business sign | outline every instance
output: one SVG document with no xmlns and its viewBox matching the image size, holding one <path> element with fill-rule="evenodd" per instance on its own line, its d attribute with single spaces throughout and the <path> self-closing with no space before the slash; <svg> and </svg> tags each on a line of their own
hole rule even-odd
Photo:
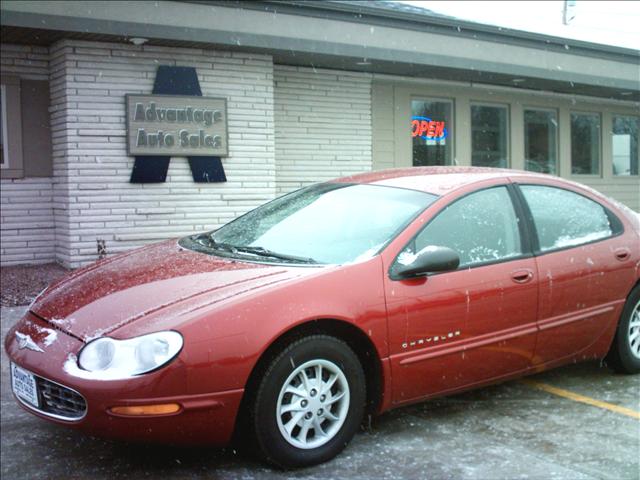
<svg viewBox="0 0 640 480">
<path fill-rule="evenodd" d="M 149 95 L 127 94 L 126 98 L 128 151 L 129 155 L 143 156 L 148 155 L 184 156 L 228 156 L 226 99 L 210 97 L 174 95 Z"/>
<path fill-rule="evenodd" d="M 422 116 L 413 116 L 411 121 L 412 129 L 412 138 L 416 139 L 421 138 L 425 140 L 427 145 L 443 145 L 444 141 L 448 134 L 444 121 L 435 121 L 430 118 Z"/>
</svg>

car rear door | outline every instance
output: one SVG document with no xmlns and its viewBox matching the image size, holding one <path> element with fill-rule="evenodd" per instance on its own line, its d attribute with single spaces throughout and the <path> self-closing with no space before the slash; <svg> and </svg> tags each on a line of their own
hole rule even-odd
<svg viewBox="0 0 640 480">
<path fill-rule="evenodd" d="M 521 193 L 533 224 L 537 268 L 540 274 L 539 313 L 539 335 L 533 364 L 543 364 L 577 355 L 601 357 L 606 351 L 610 337 L 619 317 L 627 295 L 635 280 L 635 266 L 632 258 L 629 237 L 623 235 L 622 222 L 602 205 L 584 194 L 549 184 L 522 184 L 517 187 Z M 600 338 L 607 344 L 590 351 Z"/>
<path fill-rule="evenodd" d="M 428 245 L 444 246 L 454 249 L 461 256 L 461 266 L 456 270 L 408 280 L 385 278 L 385 286 L 389 324 L 389 333 L 394 403 L 401 403 L 436 394 L 452 391 L 492 379 L 499 378 L 530 367 L 535 344 L 537 307 L 537 276 L 536 265 L 530 251 L 525 224 L 521 220 L 518 205 L 513 203 L 511 187 L 504 183 L 469 193 L 454 200 L 435 214 L 416 220 L 427 224 L 400 252 L 397 262 Z"/>
</svg>

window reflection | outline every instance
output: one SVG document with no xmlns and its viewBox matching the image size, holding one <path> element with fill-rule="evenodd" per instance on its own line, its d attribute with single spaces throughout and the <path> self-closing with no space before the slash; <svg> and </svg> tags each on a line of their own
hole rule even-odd
<svg viewBox="0 0 640 480">
<path fill-rule="evenodd" d="M 499 106 L 471 105 L 471 112 L 472 158 L 472 165 L 476 166 L 499 167 L 508 167 L 508 113 L 506 107 Z"/>
<path fill-rule="evenodd" d="M 431 221 L 418 235 L 413 246 L 413 252 L 418 252 L 429 245 L 446 246 L 456 251 L 460 258 L 460 268 L 517 257 L 522 254 L 521 242 L 517 219 L 508 191 L 505 187 L 495 187 L 470 194 L 448 206 Z"/>
<path fill-rule="evenodd" d="M 524 185 L 520 187 L 531 212 L 536 228 L 540 251 L 546 251 L 580 245 L 611 236 L 613 232 L 608 216 L 601 205 L 585 197 L 569 191 L 552 187 L 535 185 Z"/>
<path fill-rule="evenodd" d="M 439 100 L 411 100 L 412 112 L 411 126 L 413 150 L 413 166 L 451 165 L 452 155 L 452 102 Z"/>
<path fill-rule="evenodd" d="M 613 174 L 621 176 L 638 175 L 639 163 L 639 150 L 638 135 L 640 124 L 640 118 L 631 116 L 614 116 L 612 128 L 612 146 L 613 168 Z"/>
<path fill-rule="evenodd" d="M 525 166 L 526 170 L 543 173 L 552 174 L 557 174 L 557 142 L 558 128 L 557 115 L 556 110 L 524 109 L 524 116 L 525 160 Z"/>
<path fill-rule="evenodd" d="M 600 136 L 601 126 L 599 114 L 583 113 L 571 113 L 571 158 L 572 174 L 600 174 Z"/>
</svg>

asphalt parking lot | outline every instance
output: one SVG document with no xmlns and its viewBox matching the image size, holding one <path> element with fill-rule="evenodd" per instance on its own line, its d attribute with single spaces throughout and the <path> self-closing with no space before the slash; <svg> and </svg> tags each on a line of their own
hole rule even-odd
<svg viewBox="0 0 640 480">
<path fill-rule="evenodd" d="M 371 427 L 359 433 L 349 447 L 334 461 L 309 469 L 284 473 L 270 468 L 243 452 L 202 448 L 179 449 L 168 447 L 137 445 L 92 438 L 40 420 L 23 411 L 15 402 L 10 389 L 8 361 L 3 349 L 1 387 L 1 479 L 136 478 L 321 478 L 325 480 L 331 478 L 507 479 L 524 478 L 557 479 L 639 479 L 640 473 L 640 377 L 617 375 L 597 363 L 579 364 L 530 377 L 536 383 L 516 381 L 392 411 L 373 421 Z M 2 337 L 24 311 L 25 307 L 4 308 L 1 315 Z"/>
</svg>

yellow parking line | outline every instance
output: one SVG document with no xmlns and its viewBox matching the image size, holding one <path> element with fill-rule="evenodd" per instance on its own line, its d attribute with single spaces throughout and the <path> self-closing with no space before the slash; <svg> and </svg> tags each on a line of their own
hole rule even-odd
<svg viewBox="0 0 640 480">
<path fill-rule="evenodd" d="M 520 382 L 537 389 L 569 399 L 578 402 L 605 409 L 640 420 L 640 412 L 624 407 L 605 402 L 585 396 L 566 390 L 555 387 L 550 385 L 527 379 L 522 379 Z"/>
</svg>

